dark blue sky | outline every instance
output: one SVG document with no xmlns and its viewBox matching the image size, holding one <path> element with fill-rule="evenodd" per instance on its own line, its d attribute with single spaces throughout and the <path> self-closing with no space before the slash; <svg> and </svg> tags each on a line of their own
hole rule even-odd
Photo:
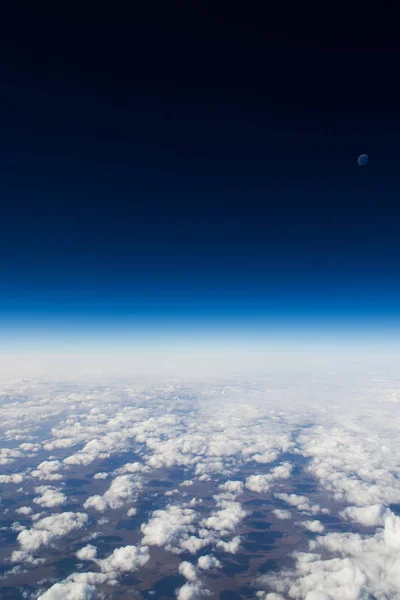
<svg viewBox="0 0 400 600">
<path fill-rule="evenodd" d="M 291 18 L 260 12 L 222 11 L 204 3 L 199 6 L 171 2 L 165 10 L 156 4 L 151 14 L 62 14 L 57 7 L 53 13 L 9 14 L 1 26 L 0 116 L 1 120 L 0 321 L 7 327 L 27 322 L 66 321 L 122 321 L 140 318 L 222 321 L 269 319 L 348 320 L 397 318 L 399 314 L 399 113 L 400 97 L 396 75 L 400 55 L 398 38 L 389 14 L 333 15 L 327 21 L 320 15 L 291 14 Z M 371 162 L 361 169 L 357 164 L 357 155 L 367 151 Z"/>
</svg>

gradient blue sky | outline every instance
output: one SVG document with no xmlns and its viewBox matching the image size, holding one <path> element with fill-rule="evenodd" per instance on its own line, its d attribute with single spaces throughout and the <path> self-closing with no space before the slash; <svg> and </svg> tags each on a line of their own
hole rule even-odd
<svg viewBox="0 0 400 600">
<path fill-rule="evenodd" d="M 23 23 L 12 13 L 2 36 L 1 101 L 0 179 L 2 202 L 0 226 L 0 307 L 1 345 L 63 344 L 63 340 L 131 340 L 207 338 L 211 344 L 222 337 L 239 340 L 280 334 L 304 339 L 342 334 L 346 339 L 363 334 L 395 337 L 399 322 L 400 279 L 398 143 L 399 137 L 399 92 L 393 77 L 399 58 L 398 38 L 376 20 L 354 30 L 351 22 L 342 23 L 339 41 L 336 24 L 298 27 L 284 20 L 268 23 L 262 15 L 210 14 L 200 8 L 169 8 L 168 14 L 141 15 L 128 27 L 120 16 L 99 13 L 88 23 L 84 16 L 58 20 L 56 13 L 31 14 Z M 367 151 L 371 162 L 361 169 L 357 164 L 357 155 Z"/>
</svg>

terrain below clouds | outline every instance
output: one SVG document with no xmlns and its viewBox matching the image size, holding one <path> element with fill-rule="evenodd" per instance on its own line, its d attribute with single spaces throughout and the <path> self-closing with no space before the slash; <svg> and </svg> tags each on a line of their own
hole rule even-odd
<svg viewBox="0 0 400 600">
<path fill-rule="evenodd" d="M 146 384 L 134 377 L 98 382 L 30 378 L 1 381 L 0 393 L 1 595 L 6 599 L 50 600 L 134 597 L 188 600 L 204 597 L 237 598 L 328 600 L 400 599 L 400 370 L 395 366 L 379 369 L 375 363 L 358 361 L 350 364 L 303 367 L 290 364 L 250 376 L 166 378 Z"/>
</svg>

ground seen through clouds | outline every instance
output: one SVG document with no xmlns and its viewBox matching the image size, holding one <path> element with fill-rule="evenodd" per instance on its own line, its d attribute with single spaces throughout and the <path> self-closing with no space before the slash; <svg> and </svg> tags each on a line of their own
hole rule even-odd
<svg viewBox="0 0 400 600">
<path fill-rule="evenodd" d="M 297 598 L 311 600 L 391 599 L 400 597 L 400 368 L 359 362 L 337 366 L 267 368 L 260 374 L 250 376 L 162 378 L 152 381 L 121 377 L 99 382 L 93 380 L 17 379 L 2 380 L 0 392 L 1 595 L 6 599 L 176 598 L 186 600 L 210 596 L 225 600 L 255 597 L 270 600 Z"/>
</svg>

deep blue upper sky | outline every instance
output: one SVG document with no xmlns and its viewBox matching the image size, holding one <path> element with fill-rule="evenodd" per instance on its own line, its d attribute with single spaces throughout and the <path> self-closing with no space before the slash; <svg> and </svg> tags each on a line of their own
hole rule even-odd
<svg viewBox="0 0 400 600">
<path fill-rule="evenodd" d="M 210 7 L 168 2 L 168 10 L 154 6 L 151 14 L 67 14 L 55 13 L 10 14 L 1 26 L 0 131 L 1 209 L 0 319 L 4 324 L 23 320 L 115 318 L 142 316 L 222 319 L 255 316 L 361 317 L 398 316 L 400 295 L 399 270 L 399 115 L 400 95 L 396 75 L 400 55 L 398 37 L 388 13 L 323 20 L 323 15 L 283 16 L 216 10 Z M 365 151 L 371 156 L 368 166 L 359 168 L 356 157 Z"/>
</svg>

